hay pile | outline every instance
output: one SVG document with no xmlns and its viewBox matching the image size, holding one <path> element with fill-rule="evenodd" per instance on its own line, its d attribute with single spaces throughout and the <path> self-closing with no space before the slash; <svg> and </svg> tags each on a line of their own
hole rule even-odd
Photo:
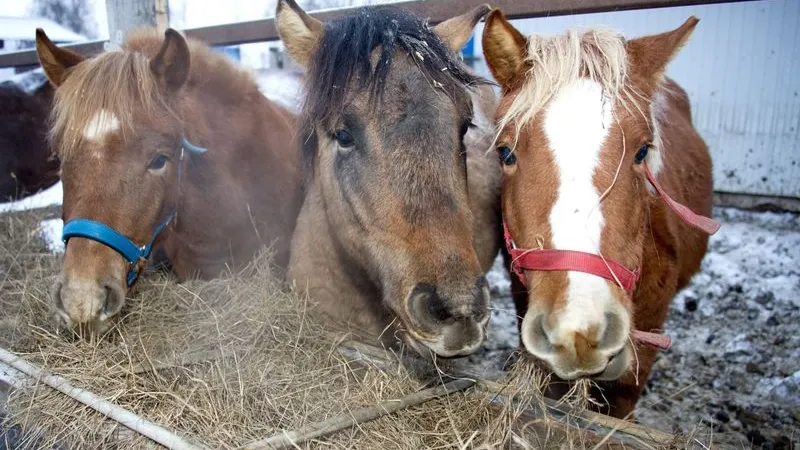
<svg viewBox="0 0 800 450">
<path fill-rule="evenodd" d="M 59 265 L 33 230 L 41 217 L 34 212 L 0 217 L 0 344 L 42 368 L 175 432 L 190 441 L 210 448 L 233 449 L 285 430 L 291 430 L 389 399 L 395 399 L 443 382 L 442 369 L 426 364 L 383 366 L 383 370 L 345 358 L 337 347 L 351 336 L 336 329 L 303 298 L 287 293 L 272 274 L 267 254 L 243 271 L 214 281 L 180 283 L 156 274 L 147 277 L 128 301 L 121 320 L 104 336 L 89 343 L 55 327 L 49 311 L 48 294 Z M 528 448 L 582 448 L 593 440 L 584 433 L 568 432 L 539 417 L 521 429 L 514 425 L 525 409 L 541 404 L 538 377 L 522 368 L 523 373 L 504 387 L 504 400 L 472 390 L 456 393 L 302 445 L 311 448 Z M 18 426 L 25 437 L 12 448 L 153 448 L 152 442 L 64 395 L 39 383 L 10 394 L 5 427 Z"/>
</svg>

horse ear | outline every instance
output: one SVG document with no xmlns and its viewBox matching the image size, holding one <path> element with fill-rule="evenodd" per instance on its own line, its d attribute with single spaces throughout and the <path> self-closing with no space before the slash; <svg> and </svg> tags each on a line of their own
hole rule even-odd
<svg viewBox="0 0 800 450">
<path fill-rule="evenodd" d="M 488 14 L 493 9 L 487 4 L 483 4 L 464 14 L 449 19 L 435 26 L 433 30 L 442 40 L 453 53 L 458 53 L 469 40 L 474 28 L 476 24 Z"/>
<path fill-rule="evenodd" d="M 150 62 L 150 68 L 156 77 L 161 87 L 169 91 L 175 91 L 182 87 L 188 78 L 190 67 L 190 52 L 188 44 L 181 34 L 169 27 L 165 32 L 165 37 L 164 42 L 156 55 Z"/>
<path fill-rule="evenodd" d="M 304 68 L 308 66 L 314 51 L 323 33 L 323 23 L 309 15 L 298 6 L 295 0 L 278 0 L 275 18 L 276 28 L 291 58 Z"/>
<path fill-rule="evenodd" d="M 629 40 L 626 45 L 632 72 L 648 77 L 660 78 L 663 74 L 667 65 L 689 39 L 699 20 L 696 16 L 691 16 L 678 28 L 668 32 Z"/>
<path fill-rule="evenodd" d="M 85 60 L 83 56 L 66 49 L 59 48 L 50 40 L 42 28 L 36 28 L 36 43 L 37 55 L 41 65 L 49 81 L 56 87 L 60 86 L 66 78 L 69 69 L 74 66 Z"/>
<path fill-rule="evenodd" d="M 487 64 L 494 77 L 504 90 L 510 89 L 512 80 L 518 75 L 525 61 L 527 39 L 508 21 L 500 10 L 495 10 L 487 17 L 482 40 L 483 50 Z"/>
</svg>

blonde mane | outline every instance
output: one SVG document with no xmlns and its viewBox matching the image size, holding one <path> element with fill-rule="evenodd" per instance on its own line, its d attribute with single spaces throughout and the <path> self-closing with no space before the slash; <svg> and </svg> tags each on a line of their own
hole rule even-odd
<svg viewBox="0 0 800 450">
<path fill-rule="evenodd" d="M 122 49 L 101 54 L 74 67 L 65 81 L 56 91 L 51 119 L 50 142 L 57 145 L 56 150 L 63 158 L 78 149 L 85 139 L 84 132 L 92 120 L 110 120 L 114 116 L 118 120 L 124 135 L 132 131 L 134 122 L 134 111 L 141 111 L 145 114 L 151 115 L 160 110 L 170 110 L 164 101 L 149 65 L 149 58 L 143 54 Z M 102 110 L 111 114 L 97 115 Z"/>
<path fill-rule="evenodd" d="M 607 101 L 629 108 L 633 106 L 643 112 L 642 108 L 635 99 L 639 97 L 628 82 L 628 61 L 624 36 L 613 30 L 599 28 L 588 30 L 569 30 L 564 34 L 551 37 L 532 35 L 528 38 L 528 47 L 525 61 L 528 67 L 524 83 L 505 114 L 498 121 L 498 134 L 510 126 L 514 126 L 514 145 L 518 138 L 521 130 L 560 90 L 577 79 L 585 77 L 600 83 Z M 649 115 L 644 116 L 651 122 Z"/>
<path fill-rule="evenodd" d="M 105 52 L 73 67 L 62 85 L 58 87 L 54 98 L 49 138 L 55 152 L 64 157 L 80 148 L 85 139 L 84 133 L 88 126 L 104 126 L 95 121 L 117 119 L 124 139 L 135 127 L 134 113 L 156 118 L 167 115 L 180 120 L 179 114 L 168 101 L 149 65 L 150 61 L 158 52 L 163 42 L 163 35 L 152 29 L 141 29 L 133 32 L 119 50 Z M 191 70 L 185 89 L 200 88 L 205 94 L 210 92 L 222 103 L 247 96 L 255 98 L 261 95 L 252 75 L 238 67 L 221 54 L 214 52 L 201 42 L 188 39 L 191 58 Z M 107 114 L 97 114 L 102 111 Z"/>
</svg>

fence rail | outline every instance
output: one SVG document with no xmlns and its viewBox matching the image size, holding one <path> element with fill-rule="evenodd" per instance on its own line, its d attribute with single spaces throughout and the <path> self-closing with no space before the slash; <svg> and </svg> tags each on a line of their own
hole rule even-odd
<svg viewBox="0 0 800 450">
<path fill-rule="evenodd" d="M 613 11 L 721 3 L 730 3 L 754 0 L 535 0 L 405 0 L 390 5 L 404 8 L 420 16 L 429 18 L 432 23 L 438 23 L 458 13 L 481 4 L 487 3 L 502 10 L 510 18 L 514 19 Z M 211 45 L 233 45 L 277 40 L 278 37 L 273 18 L 183 30 L 186 35 L 203 41 Z M 0 54 L 0 68 L 39 64 L 35 50 L 24 51 Z M 63 46 L 88 57 L 102 52 L 105 40 L 87 42 Z M 343 16 L 355 8 L 350 7 L 315 12 L 310 14 L 324 21 Z"/>
</svg>

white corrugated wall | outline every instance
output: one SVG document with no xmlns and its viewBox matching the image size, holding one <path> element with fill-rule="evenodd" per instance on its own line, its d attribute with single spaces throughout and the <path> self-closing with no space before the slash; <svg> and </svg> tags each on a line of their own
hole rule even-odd
<svg viewBox="0 0 800 450">
<path fill-rule="evenodd" d="M 800 0 L 763 0 L 752 2 L 657 9 L 518 20 L 513 23 L 524 33 L 559 33 L 570 27 L 607 26 L 620 30 L 629 38 L 671 30 L 679 26 L 691 14 L 701 19 L 689 43 L 671 64 L 667 72 L 688 92 L 691 99 L 695 125 L 711 149 L 714 162 L 715 190 L 724 192 L 800 198 L 800 50 Z M 476 30 L 476 55 L 482 55 L 480 44 L 482 26 Z M 476 68 L 488 77 L 488 72 L 481 61 Z"/>
</svg>

